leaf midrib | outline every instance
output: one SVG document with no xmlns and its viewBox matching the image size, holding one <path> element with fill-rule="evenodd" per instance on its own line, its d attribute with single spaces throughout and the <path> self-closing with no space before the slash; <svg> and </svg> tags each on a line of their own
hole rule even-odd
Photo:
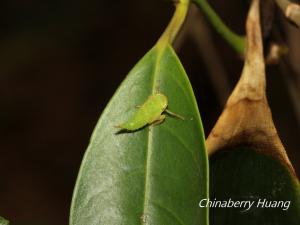
<svg viewBox="0 0 300 225">
<path fill-rule="evenodd" d="M 149 126 L 148 129 L 147 152 L 146 159 L 145 176 L 144 195 L 143 213 L 142 216 L 147 216 L 147 208 L 149 204 L 150 188 L 149 182 L 150 178 L 151 161 L 153 142 L 153 130 Z M 161 48 L 157 48 L 157 46 L 155 46 L 156 54 L 157 54 L 154 66 L 154 70 L 153 75 L 151 90 L 151 94 L 155 94 L 155 89 L 156 79 L 158 72 L 159 68 L 160 60 L 166 48 L 167 47 Z M 140 221 L 142 225 L 143 225 L 143 221 Z"/>
</svg>

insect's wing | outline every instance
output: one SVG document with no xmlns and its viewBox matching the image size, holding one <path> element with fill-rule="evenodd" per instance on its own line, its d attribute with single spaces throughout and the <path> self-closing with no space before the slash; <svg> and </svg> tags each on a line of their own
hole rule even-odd
<svg viewBox="0 0 300 225">
<path fill-rule="evenodd" d="M 148 124 L 148 120 L 147 116 L 144 111 L 145 111 L 142 107 L 138 109 L 138 110 L 129 120 L 124 123 L 120 125 L 120 128 L 131 131 L 137 130 L 143 127 Z"/>
<path fill-rule="evenodd" d="M 132 117 L 126 122 L 120 126 L 123 130 L 124 129 L 132 131 L 139 129 L 157 120 L 160 116 L 164 109 L 161 105 L 165 103 L 164 102 L 160 95 L 151 95 L 142 106 L 138 108 L 138 109 Z"/>
</svg>

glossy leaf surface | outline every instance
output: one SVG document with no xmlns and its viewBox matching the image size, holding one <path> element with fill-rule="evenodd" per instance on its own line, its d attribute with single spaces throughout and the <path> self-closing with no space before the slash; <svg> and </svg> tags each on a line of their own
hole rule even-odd
<svg viewBox="0 0 300 225">
<path fill-rule="evenodd" d="M 200 199 L 207 198 L 208 187 L 207 180 L 207 158 L 204 143 L 204 138 L 202 126 L 196 102 L 193 92 L 185 72 L 171 46 L 161 47 L 156 46 L 148 52 L 132 70 L 116 92 L 102 114 L 92 136 L 90 144 L 84 156 L 73 197 L 70 219 L 70 225 L 139 225 L 143 224 L 152 225 L 202 225 L 207 224 L 207 209 L 198 207 Z M 135 132 L 124 132 L 118 133 L 118 129 L 114 127 L 130 118 L 136 110 L 136 106 L 143 104 L 150 95 L 157 92 L 163 93 L 168 99 L 168 109 L 184 117 L 185 121 L 166 115 L 166 120 L 162 124 L 147 126 Z"/>
<path fill-rule="evenodd" d="M 256 153 L 253 149 L 243 147 L 239 148 L 226 150 L 220 150 L 211 157 L 210 162 L 211 188 L 210 192 L 211 200 L 227 201 L 230 199 L 235 202 L 238 201 L 254 201 L 252 207 L 248 210 L 249 207 L 226 207 L 228 208 L 214 207 L 210 208 L 210 221 L 212 225 L 221 225 L 225 224 L 236 225 L 252 225 L 261 224 L 284 225 L 298 225 L 300 222 L 300 188 L 298 179 L 282 164 L 267 156 Z"/>
</svg>

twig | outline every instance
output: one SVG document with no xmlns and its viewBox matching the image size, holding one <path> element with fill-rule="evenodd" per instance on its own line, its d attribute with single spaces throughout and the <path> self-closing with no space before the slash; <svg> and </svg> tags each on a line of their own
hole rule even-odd
<svg viewBox="0 0 300 225">
<path fill-rule="evenodd" d="M 245 45 L 244 37 L 237 34 L 230 30 L 222 20 L 208 3 L 206 0 L 194 0 L 194 1 L 203 11 L 212 25 L 216 30 L 239 54 L 244 55 Z"/>
<path fill-rule="evenodd" d="M 296 3 L 291 2 L 288 0 L 275 0 L 278 6 L 282 11 L 287 19 L 294 24 L 300 29 L 300 5 Z"/>
</svg>

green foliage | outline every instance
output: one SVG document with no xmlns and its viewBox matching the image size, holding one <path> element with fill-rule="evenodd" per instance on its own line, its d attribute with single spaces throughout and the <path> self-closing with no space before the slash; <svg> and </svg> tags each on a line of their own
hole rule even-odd
<svg viewBox="0 0 300 225">
<path fill-rule="evenodd" d="M 173 225 L 177 224 L 198 225 L 208 225 L 208 209 L 197 206 L 201 198 L 208 198 L 208 169 L 207 157 L 204 144 L 204 135 L 195 97 L 185 72 L 173 49 L 168 45 L 157 45 L 148 52 L 132 70 L 116 92 L 102 114 L 92 136 L 91 141 L 83 160 L 74 192 L 70 218 L 70 225 L 96 224 L 111 225 L 139 225 L 144 223 L 148 225 Z M 157 90 L 168 97 L 168 108 L 173 111 L 183 116 L 186 120 L 181 120 L 167 116 L 165 122 L 157 126 L 150 125 L 134 132 L 126 132 L 118 133 L 115 125 L 130 118 L 136 110 L 135 106 L 140 105 Z"/>
<path fill-rule="evenodd" d="M 8 221 L 2 217 L 0 217 L 0 225 L 9 225 L 9 221 Z"/>
<path fill-rule="evenodd" d="M 299 225 L 300 219 L 300 191 L 299 182 L 295 175 L 291 175 L 290 171 L 284 166 L 278 162 L 264 155 L 256 153 L 253 149 L 240 147 L 242 148 L 231 149 L 226 151 L 222 150 L 211 157 L 210 164 L 211 173 L 210 180 L 210 198 L 220 200 L 245 200 L 256 201 L 248 212 L 238 208 L 210 208 L 210 221 L 212 225 L 224 225 L 222 224 L 239 225 L 269 224 L 276 225 Z M 268 201 L 291 201 L 290 206 L 286 211 L 283 207 L 271 208 L 256 206 L 259 200 L 264 201 L 265 198 Z"/>
</svg>

